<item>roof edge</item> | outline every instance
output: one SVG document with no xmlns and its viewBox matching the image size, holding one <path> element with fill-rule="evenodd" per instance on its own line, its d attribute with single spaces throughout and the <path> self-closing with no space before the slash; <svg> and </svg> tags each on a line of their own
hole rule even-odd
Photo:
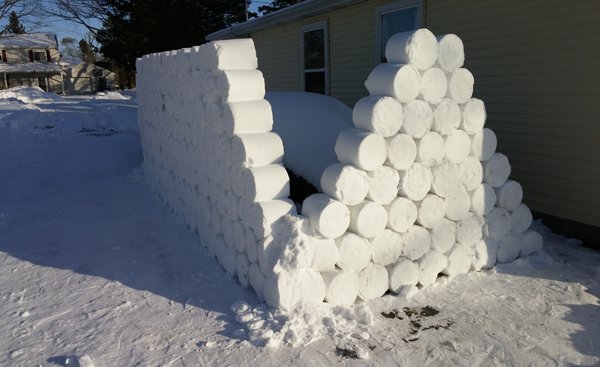
<svg viewBox="0 0 600 367">
<path fill-rule="evenodd" d="M 351 6 L 368 0 L 308 0 L 299 3 L 245 22 L 236 24 L 212 33 L 206 36 L 206 40 L 211 41 L 235 38 L 248 37 L 250 33 L 267 29 L 274 26 L 286 24 L 293 21 L 310 17 L 334 10 Z"/>
</svg>

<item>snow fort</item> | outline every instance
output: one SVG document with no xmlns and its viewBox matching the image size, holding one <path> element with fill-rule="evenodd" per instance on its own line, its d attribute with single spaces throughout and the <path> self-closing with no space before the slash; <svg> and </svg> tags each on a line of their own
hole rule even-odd
<svg viewBox="0 0 600 367">
<path fill-rule="evenodd" d="M 523 202 L 521 184 L 509 179 L 511 168 L 506 156 L 496 151 L 497 140 L 493 131 L 484 127 L 487 115 L 483 101 L 472 97 L 474 76 L 464 67 L 463 42 L 454 34 L 435 37 L 427 28 L 393 35 L 384 51 L 388 62 L 375 67 L 364 83 L 370 95 L 359 100 L 344 121 L 331 128 L 325 118 L 317 122 L 323 131 L 309 124 L 303 128 L 285 120 L 286 113 L 275 114 L 265 96 L 265 86 L 252 39 L 216 41 L 196 47 L 147 55 L 137 60 L 137 76 L 140 132 L 144 156 L 143 170 L 150 185 L 174 212 L 180 215 L 229 274 L 236 277 L 244 288 L 249 286 L 271 306 L 289 308 L 297 304 L 326 302 L 337 305 L 350 305 L 358 299 L 371 300 L 390 291 L 406 297 L 435 282 L 437 276 L 452 276 L 512 261 L 542 249 L 542 236 L 529 229 L 533 215 Z M 304 136 L 317 142 L 321 133 L 335 136 L 331 147 L 327 147 L 336 161 L 323 168 L 322 160 L 310 158 L 295 147 L 293 156 L 283 158 L 287 146 Z M 290 161 L 291 170 L 310 181 L 319 191 L 297 204 L 290 200 L 290 180 L 284 163 Z M 275 95 L 272 100 L 294 104 L 297 93 Z M 284 139 L 272 130 L 275 124 L 283 133 L 296 130 L 303 133 L 287 135 Z"/>
</svg>

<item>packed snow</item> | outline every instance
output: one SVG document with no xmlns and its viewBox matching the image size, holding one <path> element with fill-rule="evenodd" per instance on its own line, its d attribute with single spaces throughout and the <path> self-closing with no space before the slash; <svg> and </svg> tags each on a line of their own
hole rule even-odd
<svg viewBox="0 0 600 367">
<path fill-rule="evenodd" d="M 347 307 L 305 306 L 289 312 L 272 309 L 226 274 L 193 232 L 155 196 L 143 177 L 140 141 L 137 129 L 135 93 L 128 93 L 131 99 L 98 99 L 93 96 L 48 98 L 47 102 L 22 102 L 31 97 L 13 90 L 19 96 L 0 100 L 0 285 L 0 365 L 25 366 L 218 365 L 375 365 L 379 366 L 464 365 L 600 365 L 600 269 L 600 254 L 535 224 L 544 236 L 544 252 L 487 271 L 460 275 L 444 286 L 445 278 L 408 300 L 391 295 Z M 279 348 L 259 347 L 268 342 Z"/>
</svg>

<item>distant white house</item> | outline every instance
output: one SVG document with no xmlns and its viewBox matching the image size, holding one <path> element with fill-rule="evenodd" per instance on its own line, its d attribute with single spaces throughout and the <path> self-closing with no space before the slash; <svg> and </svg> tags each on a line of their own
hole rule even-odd
<svg viewBox="0 0 600 367">
<path fill-rule="evenodd" d="M 76 58 L 70 57 L 63 57 L 64 62 L 60 61 L 63 68 L 63 86 L 65 94 L 83 94 L 94 93 L 106 90 L 111 90 L 115 88 L 115 74 L 111 71 L 94 64 L 88 63 Z"/>
<path fill-rule="evenodd" d="M 0 89 L 5 89 L 16 86 L 37 86 L 46 91 L 63 93 L 62 69 L 58 62 L 60 57 L 56 35 L 44 33 L 31 33 L 29 34 L 8 34 L 0 35 Z"/>
</svg>

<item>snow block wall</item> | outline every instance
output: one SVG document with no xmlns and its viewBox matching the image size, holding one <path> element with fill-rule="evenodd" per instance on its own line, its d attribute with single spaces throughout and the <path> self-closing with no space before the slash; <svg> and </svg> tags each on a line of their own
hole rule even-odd
<svg viewBox="0 0 600 367">
<path fill-rule="evenodd" d="M 213 42 L 197 47 L 147 55 L 136 61 L 140 132 L 144 156 L 143 168 L 147 181 L 175 213 L 180 214 L 189 227 L 196 230 L 202 241 L 230 275 L 237 277 L 242 287 L 252 286 L 258 295 L 273 305 L 290 307 L 301 301 L 323 302 L 326 285 L 319 272 L 312 269 L 312 236 L 303 230 L 310 228 L 296 213 L 296 207 L 289 198 L 289 177 L 282 164 L 283 144 L 278 135 L 272 132 L 273 119 L 270 104 L 264 99 L 265 89 L 262 73 L 258 70 L 254 45 L 251 38 Z M 337 251 L 332 241 L 319 247 L 321 251 Z M 315 264 L 317 270 L 324 266 L 335 267 L 322 262 Z"/>
<path fill-rule="evenodd" d="M 464 59 L 463 43 L 454 34 L 436 38 L 428 30 L 422 29 L 392 36 L 385 51 L 389 63 L 378 65 L 364 82 L 371 95 L 360 100 L 353 109 L 354 128 L 340 133 L 334 148 L 340 163 L 329 166 L 321 176 L 321 193 L 310 196 L 302 204 L 302 215 L 297 215 L 295 204 L 289 200 L 289 178 L 282 164 L 284 149 L 280 136 L 272 132 L 273 121 L 252 39 L 217 41 L 193 48 L 148 55 L 137 60 L 139 121 L 144 157 L 144 171 L 150 185 L 175 212 L 181 215 L 231 276 L 236 276 L 242 286 L 251 286 L 270 306 L 290 308 L 297 304 L 326 302 L 338 305 L 350 305 L 358 299 L 371 300 L 390 290 L 405 297 L 434 282 L 439 274 L 452 276 L 510 261 L 541 249 L 542 237 L 528 229 L 532 219 L 529 209 L 522 202 L 522 186 L 509 179 L 510 167 L 507 157 L 496 151 L 496 136 L 484 126 L 486 114 L 483 102 L 472 97 L 474 76 L 462 66 Z"/>
</svg>

